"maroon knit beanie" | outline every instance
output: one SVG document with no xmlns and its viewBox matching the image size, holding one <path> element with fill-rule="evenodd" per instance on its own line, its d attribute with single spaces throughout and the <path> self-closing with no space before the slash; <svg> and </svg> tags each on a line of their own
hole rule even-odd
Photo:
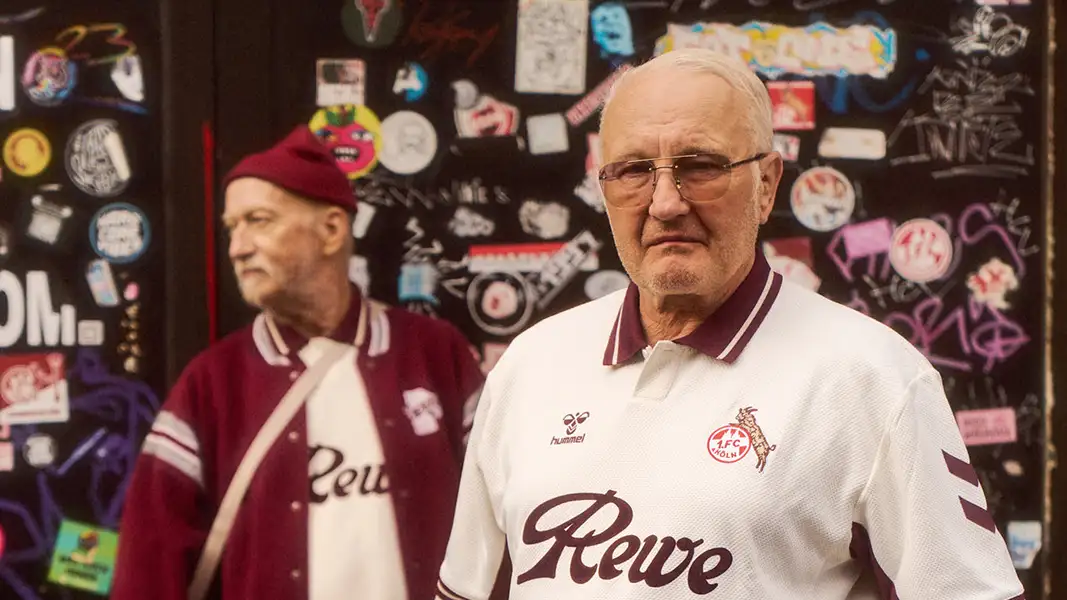
<svg viewBox="0 0 1067 600">
<path fill-rule="evenodd" d="M 223 182 L 223 189 L 238 178 L 251 177 L 267 181 L 298 195 L 314 201 L 335 205 L 354 213 L 357 207 L 350 183 L 343 171 L 338 167 L 332 154 L 304 124 L 296 128 L 284 139 L 270 149 L 245 157 L 227 174 Z"/>
</svg>

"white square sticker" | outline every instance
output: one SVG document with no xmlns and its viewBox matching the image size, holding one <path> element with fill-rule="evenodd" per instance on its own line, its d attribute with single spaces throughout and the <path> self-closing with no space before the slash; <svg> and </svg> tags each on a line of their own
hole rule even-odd
<svg viewBox="0 0 1067 600">
<path fill-rule="evenodd" d="M 527 139 L 530 153 L 535 155 L 566 152 L 569 148 L 567 125 L 563 115 L 559 113 L 533 116 L 527 118 Z"/>
</svg>

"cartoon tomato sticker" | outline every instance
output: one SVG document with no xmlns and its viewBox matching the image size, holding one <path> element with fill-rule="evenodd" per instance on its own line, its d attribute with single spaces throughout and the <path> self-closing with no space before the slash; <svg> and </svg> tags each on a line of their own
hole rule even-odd
<svg viewBox="0 0 1067 600">
<path fill-rule="evenodd" d="M 377 164 L 381 149 L 380 120 L 370 109 L 362 105 L 344 104 L 324 108 L 317 111 L 309 122 L 309 128 L 332 152 L 341 170 L 351 179 L 358 179 L 372 170 Z"/>
</svg>

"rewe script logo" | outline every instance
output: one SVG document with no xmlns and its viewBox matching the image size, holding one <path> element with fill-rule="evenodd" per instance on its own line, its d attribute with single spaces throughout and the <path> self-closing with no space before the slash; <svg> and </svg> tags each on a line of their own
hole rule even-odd
<svg viewBox="0 0 1067 600">
<path fill-rule="evenodd" d="M 643 582 L 653 589 L 670 584 L 685 574 L 689 589 L 696 594 L 709 594 L 720 585 L 711 581 L 726 573 L 734 560 L 730 551 L 721 547 L 708 547 L 697 555 L 697 549 L 704 543 L 703 539 L 694 540 L 684 537 L 648 535 L 642 537 L 632 534 L 621 535 L 633 520 L 633 508 L 612 490 L 603 493 L 579 493 L 564 495 L 544 502 L 530 513 L 523 528 L 522 542 L 530 546 L 552 540 L 552 545 L 541 559 L 532 567 L 517 576 L 517 585 L 536 579 L 555 579 L 559 562 L 567 548 L 573 549 L 570 562 L 570 577 L 575 583 L 584 584 L 597 577 L 603 580 L 612 580 L 626 573 L 627 580 L 634 584 Z M 558 507 L 587 502 L 593 503 L 581 513 L 557 525 L 540 523 L 547 513 Z M 615 520 L 601 532 L 589 527 L 588 533 L 579 535 L 579 531 L 601 510 L 616 511 Z M 608 544 L 593 564 L 586 564 L 583 553 L 587 548 Z M 676 565 L 665 571 L 667 562 Z"/>
<path fill-rule="evenodd" d="M 319 504 L 326 502 L 331 495 L 343 498 L 357 491 L 361 495 L 382 494 L 388 493 L 388 482 L 384 465 L 365 465 L 361 467 L 343 467 L 345 458 L 344 454 L 340 449 L 319 445 L 310 448 L 309 456 L 310 472 L 310 498 L 312 503 Z M 357 481 L 359 482 L 358 491 L 353 489 Z"/>
</svg>

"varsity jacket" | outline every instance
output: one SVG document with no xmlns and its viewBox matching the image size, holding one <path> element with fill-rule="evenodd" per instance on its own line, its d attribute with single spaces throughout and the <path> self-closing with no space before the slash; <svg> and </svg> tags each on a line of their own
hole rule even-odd
<svg viewBox="0 0 1067 600">
<path fill-rule="evenodd" d="M 253 324 L 228 336 L 190 361 L 169 395 L 145 442 L 127 493 L 111 600 L 186 600 L 187 589 L 216 510 L 246 450 L 279 401 L 304 368 L 296 352 L 308 342 L 298 334 L 260 314 Z M 431 597 L 450 531 L 464 445 L 483 378 L 467 339 L 449 323 L 364 300 L 355 290 L 349 312 L 331 338 L 352 344 L 361 319 L 367 332 L 356 358 L 378 430 L 385 459 L 409 596 L 420 600 Z M 306 412 L 301 410 L 265 457 L 252 482 L 229 538 L 211 594 L 223 600 L 308 600 L 309 449 L 306 437 Z M 441 408 L 440 427 L 431 435 L 416 432 L 415 418 L 406 410 L 402 392 L 419 388 L 437 395 Z"/>
</svg>

